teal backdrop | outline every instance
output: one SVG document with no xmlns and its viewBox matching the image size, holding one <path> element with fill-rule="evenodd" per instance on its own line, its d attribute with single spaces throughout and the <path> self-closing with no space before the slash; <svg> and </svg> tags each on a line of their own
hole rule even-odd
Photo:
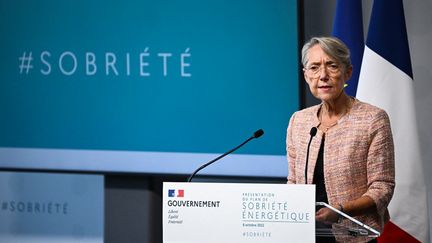
<svg viewBox="0 0 432 243">
<path fill-rule="evenodd" d="M 120 151 L 197 154 L 220 154 L 240 143 L 258 129 L 266 131 L 263 137 L 239 150 L 237 154 L 284 157 L 286 129 L 289 118 L 299 107 L 297 1 L 291 0 L 222 1 L 218 0 L 99 1 L 1 0 L 0 5 L 0 148 L 0 167 L 21 167 L 12 162 L 19 153 L 38 150 L 97 151 Z M 58 161 L 41 167 L 67 169 Z M 37 167 L 28 157 L 21 163 Z M 71 168 L 80 169 L 78 156 Z M 143 153 L 139 160 L 145 164 L 148 154 Z M 197 163 L 206 161 L 206 156 L 196 158 Z M 98 164 L 95 170 L 104 170 L 104 165 Z M 37 163 L 45 161 L 40 157 Z"/>
</svg>

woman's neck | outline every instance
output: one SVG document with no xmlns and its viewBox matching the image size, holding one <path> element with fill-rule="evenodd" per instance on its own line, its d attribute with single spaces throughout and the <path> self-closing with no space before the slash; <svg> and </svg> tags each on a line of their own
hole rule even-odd
<svg viewBox="0 0 432 243">
<path fill-rule="evenodd" d="M 335 99 L 330 101 L 324 101 L 321 110 L 322 115 L 326 115 L 328 118 L 339 117 L 343 116 L 351 107 L 351 102 L 352 102 L 350 97 L 344 93 L 343 93 Z"/>
<path fill-rule="evenodd" d="M 331 102 L 324 102 L 319 112 L 319 118 L 320 122 L 319 129 L 325 133 L 331 128 L 337 124 L 339 119 L 349 112 L 354 102 L 351 97 L 350 97 L 344 93 L 336 99 Z"/>
</svg>

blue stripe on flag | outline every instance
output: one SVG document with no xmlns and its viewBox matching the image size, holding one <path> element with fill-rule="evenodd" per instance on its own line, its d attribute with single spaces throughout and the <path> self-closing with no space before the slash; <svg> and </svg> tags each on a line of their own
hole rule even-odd
<svg viewBox="0 0 432 243">
<path fill-rule="evenodd" d="M 351 59 L 353 66 L 353 73 L 351 78 L 348 82 L 348 85 L 345 90 L 350 96 L 355 96 L 357 88 L 358 82 L 364 50 L 364 34 L 363 29 L 362 8 L 362 4 L 361 0 L 338 0 L 336 10 L 333 27 L 333 36 L 337 37 L 343 41 L 349 47 L 351 54 Z"/>
<path fill-rule="evenodd" d="M 407 35 L 404 13 L 403 4 L 402 0 L 374 0 L 373 8 L 371 16 L 369 30 L 366 45 L 372 50 L 391 63 L 411 77 L 413 80 L 413 74 L 411 64 Z"/>
</svg>

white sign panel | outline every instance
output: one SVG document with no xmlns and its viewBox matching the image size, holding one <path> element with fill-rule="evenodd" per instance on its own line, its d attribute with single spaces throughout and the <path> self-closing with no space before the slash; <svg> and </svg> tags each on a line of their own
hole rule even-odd
<svg viewBox="0 0 432 243">
<path fill-rule="evenodd" d="M 315 242 L 315 185 L 263 184 L 200 183 L 164 183 L 163 188 L 163 243 L 239 243 L 246 242 L 287 243 L 308 243 Z"/>
<path fill-rule="evenodd" d="M 79 242 L 90 243 L 103 242 L 104 184 L 102 175 L 85 175 L 42 173 L 4 172 L 0 172 L 0 242 L 41 243 L 60 242 L 64 243 L 73 242 Z"/>
</svg>

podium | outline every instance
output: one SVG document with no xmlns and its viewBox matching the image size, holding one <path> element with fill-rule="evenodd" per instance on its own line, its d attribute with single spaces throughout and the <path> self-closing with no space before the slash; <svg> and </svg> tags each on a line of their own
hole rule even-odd
<svg viewBox="0 0 432 243">
<path fill-rule="evenodd" d="M 264 184 L 244 183 L 178 183 L 164 182 L 163 187 L 163 243 L 235 243 L 250 242 L 283 243 L 287 242 L 310 243 L 315 242 L 315 236 L 376 237 L 380 234 L 375 230 L 325 203 L 318 203 L 319 206 L 327 207 L 339 214 L 344 220 L 329 227 L 316 227 L 315 216 L 316 205 L 315 200 L 315 185 Z"/>
<path fill-rule="evenodd" d="M 333 225 L 328 226 L 321 224 L 317 224 L 316 229 L 316 236 L 326 237 L 347 238 L 362 237 L 371 238 L 371 239 L 379 237 L 380 232 L 365 224 L 348 215 L 341 211 L 323 202 L 317 202 L 316 205 L 321 207 L 325 207 L 335 212 L 340 216 L 338 222 L 331 224 Z"/>
</svg>

